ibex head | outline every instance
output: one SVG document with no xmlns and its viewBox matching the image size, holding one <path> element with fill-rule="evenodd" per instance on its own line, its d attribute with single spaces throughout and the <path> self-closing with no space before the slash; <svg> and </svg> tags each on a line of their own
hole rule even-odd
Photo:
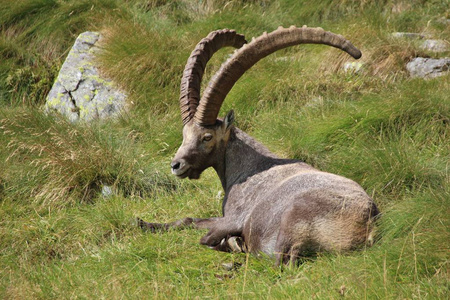
<svg viewBox="0 0 450 300">
<path fill-rule="evenodd" d="M 188 60 L 183 75 L 181 83 L 180 103 L 182 120 L 184 125 L 183 134 L 183 141 L 171 164 L 173 174 L 182 178 L 188 177 L 196 180 L 206 168 L 214 165 L 223 153 L 230 134 L 230 130 L 234 117 L 233 112 L 228 113 L 223 122 L 217 119 L 218 114 L 225 97 L 240 77 L 259 60 L 276 51 L 287 47 L 304 43 L 325 44 L 344 50 L 356 59 L 362 55 L 350 42 L 341 36 L 325 31 L 321 28 L 312 28 L 291 26 L 290 28 L 280 28 L 268 34 L 264 33 L 247 44 L 243 35 L 238 34 L 234 31 L 225 29 L 212 32 L 198 43 Z M 232 46 L 239 49 L 225 62 L 211 80 L 200 100 L 200 85 L 206 64 L 215 52 L 225 46 Z"/>
<path fill-rule="evenodd" d="M 227 143 L 230 135 L 230 131 L 234 118 L 234 112 L 230 111 L 223 121 L 217 120 L 216 124 L 208 126 L 203 126 L 191 121 L 186 124 L 183 129 L 183 141 L 176 154 L 171 164 L 173 174 L 181 178 L 189 177 L 191 179 L 198 179 L 203 171 L 209 167 L 214 166 L 223 155 Z"/>
</svg>

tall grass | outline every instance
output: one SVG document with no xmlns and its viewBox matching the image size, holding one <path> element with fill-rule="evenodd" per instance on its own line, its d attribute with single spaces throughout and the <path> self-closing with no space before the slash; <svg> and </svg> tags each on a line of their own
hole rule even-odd
<svg viewBox="0 0 450 300">
<path fill-rule="evenodd" d="M 443 22 L 449 5 L 444 1 L 233 1 L 189 1 L 185 0 L 119 1 L 109 0 L 83 1 L 29 0 L 12 2 L 0 0 L 0 196 L 0 298 L 198 298 L 391 299 L 443 299 L 448 298 L 450 221 L 449 133 L 450 109 L 448 76 L 429 80 L 409 79 L 404 64 L 415 56 L 447 56 L 424 51 L 413 42 L 393 39 L 390 34 L 395 31 L 413 31 L 448 40 L 449 28 Z M 307 257 L 296 267 L 277 269 L 270 258 L 215 252 L 197 244 L 204 232 L 189 229 L 155 234 L 142 233 L 133 222 L 137 216 L 150 221 L 166 222 L 187 216 L 205 217 L 221 215 L 221 185 L 215 173 L 208 169 L 199 181 L 175 180 L 169 173 L 169 163 L 182 138 L 178 104 L 179 81 L 186 60 L 196 43 L 213 29 L 232 28 L 250 37 L 291 24 L 317 26 L 345 35 L 363 52 L 363 69 L 356 74 L 343 72 L 341 67 L 349 58 L 335 49 L 322 46 L 303 45 L 278 52 L 261 61 L 244 75 L 229 94 L 220 114 L 235 108 L 237 124 L 281 156 L 301 159 L 323 170 L 340 174 L 356 180 L 373 196 L 382 213 L 377 225 L 377 241 L 373 247 L 342 255 L 320 254 L 316 257 Z M 98 58 L 103 72 L 114 79 L 130 96 L 131 110 L 121 118 L 90 124 L 73 124 L 59 117 L 43 115 L 40 108 L 71 45 L 80 32 L 98 29 L 103 35 L 103 54 Z M 203 86 L 233 50 L 225 49 L 218 52 L 208 65 Z M 232 270 L 223 269 L 222 263 L 234 263 Z"/>
<path fill-rule="evenodd" d="M 46 116 L 38 111 L 31 111 L 16 110 L 2 112 L 0 126 L 3 134 L 1 143 L 6 147 L 1 151 L 3 175 L 8 184 L 5 192 L 12 198 L 26 197 L 45 206 L 55 207 L 69 205 L 81 201 L 90 201 L 99 194 L 102 188 L 106 186 L 119 189 L 127 195 L 138 194 L 147 194 L 151 192 L 154 186 L 161 184 L 169 187 L 174 186 L 170 179 L 157 171 L 148 168 L 151 162 L 136 159 L 141 153 L 127 145 L 133 141 L 112 132 L 106 132 L 104 128 L 97 126 L 76 126 L 67 120 L 58 117 Z"/>
</svg>

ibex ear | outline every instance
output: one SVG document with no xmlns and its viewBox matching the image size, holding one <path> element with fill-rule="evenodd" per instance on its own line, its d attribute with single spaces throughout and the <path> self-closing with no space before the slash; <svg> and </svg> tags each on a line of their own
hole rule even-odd
<svg viewBox="0 0 450 300">
<path fill-rule="evenodd" d="M 230 110 L 227 114 L 224 119 L 224 126 L 225 130 L 229 130 L 230 127 L 234 121 L 234 111 L 232 110 Z"/>
</svg>

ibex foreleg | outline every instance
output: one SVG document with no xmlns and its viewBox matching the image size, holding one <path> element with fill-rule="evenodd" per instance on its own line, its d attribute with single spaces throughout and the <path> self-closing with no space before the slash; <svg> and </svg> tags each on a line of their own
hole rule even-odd
<svg viewBox="0 0 450 300">
<path fill-rule="evenodd" d="M 204 218 L 206 219 L 198 218 L 192 218 L 188 217 L 169 223 L 152 223 L 146 222 L 139 218 L 137 218 L 138 226 L 144 230 L 154 233 L 160 231 L 167 231 L 170 229 L 182 229 L 186 228 L 209 229 L 209 232 L 201 238 L 200 243 L 209 247 L 215 250 L 227 252 L 239 252 L 243 251 L 242 246 L 243 242 L 241 236 L 242 230 L 228 220 L 222 217 Z M 233 238 L 229 241 L 228 241 L 231 237 Z"/>
<path fill-rule="evenodd" d="M 170 229 L 183 229 L 189 227 L 201 229 L 209 229 L 215 223 L 217 218 L 208 218 L 204 219 L 198 218 L 192 218 L 188 217 L 173 222 L 167 223 L 152 223 L 146 222 L 139 218 L 137 218 L 138 226 L 144 230 L 150 231 L 154 233 L 158 231 L 167 231 Z"/>
</svg>

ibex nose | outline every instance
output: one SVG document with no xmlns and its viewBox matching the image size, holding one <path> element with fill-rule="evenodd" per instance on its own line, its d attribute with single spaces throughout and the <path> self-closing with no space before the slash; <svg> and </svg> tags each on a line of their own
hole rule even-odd
<svg viewBox="0 0 450 300">
<path fill-rule="evenodd" d="M 173 160 L 171 163 L 171 171 L 173 175 L 179 176 L 183 175 L 189 167 L 187 166 L 185 161 L 183 160 L 185 159 L 176 159 L 178 160 Z"/>
<path fill-rule="evenodd" d="M 176 170 L 180 168 L 181 164 L 180 162 L 176 161 L 172 162 L 171 161 L 171 166 L 172 170 Z"/>
<path fill-rule="evenodd" d="M 188 164 L 186 162 L 183 158 L 178 158 L 180 159 L 174 159 L 170 164 L 171 169 L 172 167 L 172 174 L 178 176 L 186 175 L 185 174 L 186 172 L 189 168 Z"/>
</svg>

